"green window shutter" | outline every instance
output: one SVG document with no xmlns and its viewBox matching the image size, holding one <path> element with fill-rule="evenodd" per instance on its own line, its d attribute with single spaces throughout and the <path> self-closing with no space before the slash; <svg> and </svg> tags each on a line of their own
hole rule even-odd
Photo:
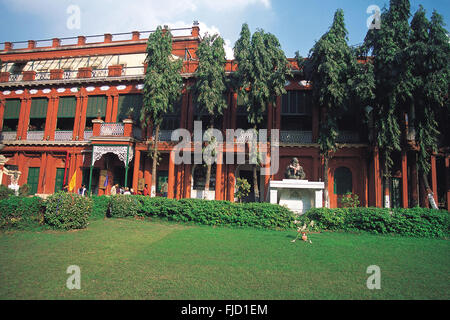
<svg viewBox="0 0 450 320">
<path fill-rule="evenodd" d="M 98 115 L 99 110 L 100 112 L 100 117 L 104 118 L 106 115 L 107 96 L 89 96 L 88 101 L 86 116 L 88 118 L 96 118 Z"/>
<path fill-rule="evenodd" d="M 30 114 L 30 119 L 45 119 L 47 116 L 48 99 L 46 98 L 34 98 L 32 100 Z"/>
<path fill-rule="evenodd" d="M 32 195 L 37 193 L 39 178 L 40 167 L 32 168 L 34 167 L 30 167 L 28 172 L 28 176 L 27 183 L 29 185 L 30 189 L 29 194 Z"/>
<path fill-rule="evenodd" d="M 120 122 L 128 117 L 128 115 L 130 108 L 133 108 L 133 113 L 132 118 L 136 123 L 140 123 L 140 114 L 143 104 L 143 94 L 128 94 L 126 95 L 120 95 L 119 98 L 117 118 L 116 122 Z"/>
<path fill-rule="evenodd" d="M 19 99 L 8 99 L 10 100 L 6 100 L 4 113 L 4 117 L 3 117 L 5 120 L 10 119 L 19 119 L 21 104 L 21 100 Z"/>
<path fill-rule="evenodd" d="M 73 118 L 75 117 L 76 107 L 77 101 L 75 97 L 62 97 L 59 99 L 58 112 L 57 117 L 60 118 Z"/>
<path fill-rule="evenodd" d="M 62 190 L 64 179 L 64 173 L 65 169 L 63 168 L 57 168 L 56 171 L 55 188 L 55 193 Z"/>
</svg>

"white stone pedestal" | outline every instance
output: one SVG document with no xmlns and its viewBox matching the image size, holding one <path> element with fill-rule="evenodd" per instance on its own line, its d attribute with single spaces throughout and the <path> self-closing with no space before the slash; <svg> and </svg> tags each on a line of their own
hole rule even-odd
<svg viewBox="0 0 450 320">
<path fill-rule="evenodd" d="M 285 179 L 281 181 L 270 181 L 269 186 L 269 193 L 270 203 L 278 204 L 285 206 L 294 212 L 300 215 L 304 213 L 311 208 L 318 208 L 322 207 L 322 199 L 324 187 L 324 182 L 316 182 L 305 180 Z"/>
<path fill-rule="evenodd" d="M 12 184 L 8 185 L 8 188 L 14 190 L 16 196 L 18 196 L 19 192 L 19 190 L 20 186 L 16 184 Z"/>
</svg>

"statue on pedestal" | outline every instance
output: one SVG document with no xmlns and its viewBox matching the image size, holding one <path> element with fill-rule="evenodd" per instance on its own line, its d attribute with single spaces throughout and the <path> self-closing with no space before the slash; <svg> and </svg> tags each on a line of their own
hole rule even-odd
<svg viewBox="0 0 450 320">
<path fill-rule="evenodd" d="M 288 179 L 304 180 L 306 176 L 303 170 L 302 166 L 300 166 L 298 159 L 294 157 L 291 161 L 290 165 L 286 168 L 285 174 L 285 178 Z"/>
</svg>

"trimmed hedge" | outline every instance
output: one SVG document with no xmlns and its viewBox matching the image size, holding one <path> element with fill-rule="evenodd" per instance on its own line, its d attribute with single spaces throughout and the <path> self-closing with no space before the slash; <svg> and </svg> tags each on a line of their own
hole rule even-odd
<svg viewBox="0 0 450 320">
<path fill-rule="evenodd" d="M 333 230 L 352 231 L 362 231 L 379 234 L 393 234 L 418 237 L 434 237 L 445 238 L 450 236 L 450 213 L 444 210 L 435 210 L 417 207 L 412 209 L 356 208 L 343 208 L 333 209 L 321 208 L 311 209 L 300 217 L 294 215 L 291 211 L 284 207 L 267 203 L 233 203 L 226 201 L 213 201 L 197 199 L 183 199 L 179 200 L 156 197 L 126 195 L 83 197 L 76 194 L 60 192 L 51 196 L 45 201 L 37 197 L 22 197 L 10 196 L 0 201 L 0 229 L 17 229 L 22 230 L 42 227 L 44 223 L 53 228 L 66 230 L 85 228 L 88 224 L 89 219 L 93 220 L 108 217 L 158 217 L 166 220 L 182 222 L 190 222 L 208 225 L 220 225 L 243 226 L 272 229 L 287 229 L 296 227 L 295 219 L 301 224 L 309 224 L 314 221 L 311 231 Z"/>
<path fill-rule="evenodd" d="M 28 230 L 36 228 L 43 225 L 44 221 L 44 214 L 45 208 L 43 200 L 38 197 L 33 197 L 29 198 L 16 196 L 9 196 L 9 197 L 0 201 L 0 229 L 11 229 Z"/>
<path fill-rule="evenodd" d="M 317 231 L 324 230 L 337 230 L 352 231 L 359 230 L 379 234 L 393 234 L 418 237 L 448 237 L 450 234 L 450 212 L 443 210 L 436 210 L 417 207 L 412 209 L 395 208 L 391 209 L 381 208 L 341 208 L 335 209 L 319 208 L 311 209 L 300 218 L 301 223 L 309 224 L 311 220 L 315 222 L 313 230 Z"/>
<path fill-rule="evenodd" d="M 184 199 L 178 200 L 159 197 L 117 195 L 110 198 L 109 212 L 109 216 L 114 217 L 141 216 L 139 217 L 159 217 L 170 221 L 191 222 L 208 225 L 224 225 L 257 227 L 258 228 L 285 229 L 294 227 L 295 216 L 291 211 L 284 207 L 266 203 L 248 203 L 242 204 L 225 201 L 213 201 L 197 199 Z"/>
<path fill-rule="evenodd" d="M 93 204 L 92 212 L 90 216 L 91 221 L 92 220 L 96 220 L 105 218 L 107 215 L 109 210 L 109 206 L 110 198 L 105 196 L 92 196 Z"/>
<path fill-rule="evenodd" d="M 108 217 L 121 218 L 132 216 L 137 216 L 141 205 L 136 197 L 128 195 L 118 194 L 120 195 L 115 195 L 110 197 L 108 208 Z"/>
<path fill-rule="evenodd" d="M 59 192 L 46 199 L 45 222 L 53 228 L 66 230 L 75 229 L 80 229 L 85 228 L 88 224 L 88 219 L 92 212 L 93 202 L 91 198 L 82 196 L 77 194 L 63 192 Z"/>
</svg>

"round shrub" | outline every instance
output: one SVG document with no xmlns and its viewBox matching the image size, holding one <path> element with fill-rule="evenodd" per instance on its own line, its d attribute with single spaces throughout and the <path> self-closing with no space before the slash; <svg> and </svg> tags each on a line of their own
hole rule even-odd
<svg viewBox="0 0 450 320">
<path fill-rule="evenodd" d="M 93 203 L 91 198 L 82 196 L 77 194 L 63 192 L 59 192 L 46 199 L 45 222 L 53 228 L 65 230 L 76 229 L 81 229 L 87 226 L 89 217 L 92 211 Z"/>
<path fill-rule="evenodd" d="M 119 194 L 120 195 L 115 195 L 110 198 L 109 205 L 109 217 L 122 218 L 131 216 L 132 217 L 138 215 L 141 205 L 137 197 L 129 195 L 125 195 Z"/>
</svg>

